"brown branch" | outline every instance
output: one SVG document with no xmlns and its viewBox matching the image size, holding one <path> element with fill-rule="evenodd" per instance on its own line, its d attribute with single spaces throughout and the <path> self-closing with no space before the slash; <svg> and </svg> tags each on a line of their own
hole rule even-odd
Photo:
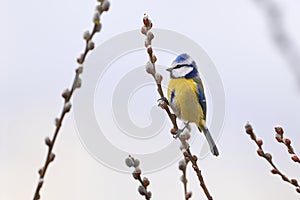
<svg viewBox="0 0 300 200">
<path fill-rule="evenodd" d="M 142 180 L 141 174 L 142 172 L 140 168 L 139 169 L 139 164 L 140 164 L 139 160 L 129 155 L 126 159 L 125 162 L 128 167 L 133 167 L 135 168 L 133 172 L 132 173 L 133 178 L 139 181 L 141 185 L 138 187 L 138 191 L 140 194 L 140 195 L 144 196 L 146 200 L 150 200 L 152 196 L 152 195 L 151 191 L 148 191 L 147 188 L 150 184 L 150 181 L 145 176 Z"/>
<path fill-rule="evenodd" d="M 45 162 L 43 167 L 38 171 L 39 175 L 39 179 L 34 195 L 33 200 L 37 200 L 40 199 L 40 191 L 43 185 L 45 176 L 48 168 L 51 162 L 54 161 L 55 155 L 53 152 L 54 145 L 60 130 L 63 121 L 66 114 L 70 111 L 72 106 L 70 101 L 75 90 L 81 88 L 81 80 L 80 75 L 83 71 L 83 67 L 79 66 L 75 71 L 75 76 L 72 83 L 71 90 L 67 89 L 61 94 L 64 99 L 64 105 L 59 118 L 55 118 L 55 125 L 56 125 L 52 139 L 46 136 L 45 143 L 48 147 L 48 150 Z M 103 0 L 96 8 L 96 12 L 93 20 L 94 22 L 94 26 L 91 35 L 88 31 L 84 33 L 84 38 L 86 41 L 84 53 L 76 60 L 80 65 L 84 62 L 88 52 L 94 49 L 94 43 L 91 41 L 95 33 L 100 32 L 101 28 L 100 17 L 103 12 L 108 11 L 110 4 L 108 0 Z"/>
<path fill-rule="evenodd" d="M 146 36 L 145 47 L 147 48 L 147 52 L 149 57 L 149 60 L 146 67 L 148 69 L 146 69 L 149 74 L 151 74 L 156 81 L 157 85 L 157 90 L 159 94 L 162 99 L 166 99 L 163 92 L 161 84 L 162 79 L 162 75 L 158 73 L 156 73 L 155 62 L 156 64 L 157 59 L 153 52 L 153 50 L 151 46 L 151 42 L 154 37 L 153 33 L 150 31 L 153 25 L 151 21 L 145 13 L 145 15 L 143 19 L 144 26 L 141 28 L 141 32 Z M 170 108 L 169 110 L 168 106 L 164 106 L 164 108 L 166 111 L 173 125 L 174 132 L 176 132 L 178 130 L 178 126 L 176 120 L 176 115 L 171 113 Z"/>
<path fill-rule="evenodd" d="M 155 64 L 157 60 L 157 59 L 153 52 L 151 45 L 152 40 L 154 37 L 153 32 L 152 34 L 151 29 L 153 25 L 151 21 L 145 13 L 145 15 L 143 19 L 143 26 L 141 29 L 142 34 L 146 35 L 145 46 L 147 48 L 147 52 L 149 56 L 149 60 L 147 64 L 146 65 L 146 71 L 153 76 L 157 84 L 157 90 L 162 100 L 159 104 L 167 113 L 173 125 L 173 130 L 172 128 L 171 132 L 174 136 L 177 133 L 178 127 L 176 120 L 176 115 L 171 113 L 171 112 L 165 101 L 166 97 L 165 97 L 162 89 L 161 84 L 163 78 L 162 75 L 156 72 Z M 193 165 L 193 168 L 196 173 L 201 186 L 208 200 L 213 200 L 206 186 L 200 170 L 197 164 L 197 158 L 196 156 L 191 154 L 189 147 L 189 146 L 185 140 L 179 139 L 186 150 L 185 153 L 185 157 L 190 159 Z"/>
<path fill-rule="evenodd" d="M 272 174 L 278 174 L 282 179 L 284 181 L 291 184 L 291 185 L 295 186 L 297 192 L 300 193 L 300 187 L 297 180 L 295 179 L 290 179 L 279 170 L 273 162 L 272 159 L 272 155 L 269 153 L 265 153 L 262 147 L 263 143 L 264 142 L 260 139 L 257 139 L 252 127 L 248 122 L 245 126 L 245 130 L 247 134 L 249 134 L 251 139 L 255 142 L 258 147 L 258 148 L 257 152 L 259 156 L 265 158 L 268 162 L 273 168 L 271 171 Z"/>
<path fill-rule="evenodd" d="M 192 166 L 195 172 L 196 173 L 201 186 L 208 200 L 213 200 L 213 199 L 208 190 L 204 181 L 204 179 L 202 175 L 201 171 L 198 166 L 197 161 L 198 159 L 196 155 L 192 155 L 192 154 L 189 148 L 188 149 L 187 148 L 185 152 L 184 150 L 184 154 L 185 158 L 190 160 L 192 164 Z"/>
<path fill-rule="evenodd" d="M 291 145 L 291 140 L 287 138 L 283 137 L 284 131 L 282 127 L 275 127 L 275 131 L 276 133 L 275 137 L 278 142 L 281 143 L 282 143 L 287 147 L 288 153 L 292 155 L 291 159 L 295 162 L 298 163 L 300 163 L 300 159 L 299 158 L 296 154 L 293 147 Z"/>
</svg>

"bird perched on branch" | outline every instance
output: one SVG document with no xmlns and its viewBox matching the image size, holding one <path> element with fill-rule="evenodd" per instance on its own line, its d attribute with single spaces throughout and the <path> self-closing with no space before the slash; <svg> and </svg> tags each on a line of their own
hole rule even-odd
<svg viewBox="0 0 300 200">
<path fill-rule="evenodd" d="M 172 62 L 171 67 L 166 70 L 170 72 L 170 79 L 168 87 L 168 102 L 177 117 L 182 120 L 188 123 L 192 122 L 196 124 L 200 132 L 203 132 L 209 144 L 211 151 L 213 155 L 218 156 L 219 154 L 217 147 L 214 141 L 206 124 L 206 116 L 207 108 L 203 85 L 201 79 L 199 75 L 195 61 L 187 54 L 181 54 Z"/>
</svg>

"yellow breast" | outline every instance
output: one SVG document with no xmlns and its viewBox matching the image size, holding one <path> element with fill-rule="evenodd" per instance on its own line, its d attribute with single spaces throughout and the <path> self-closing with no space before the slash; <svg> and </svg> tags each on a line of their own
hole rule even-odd
<svg viewBox="0 0 300 200">
<path fill-rule="evenodd" d="M 200 106 L 197 94 L 197 87 L 194 81 L 191 79 L 179 78 L 181 79 L 171 79 L 169 83 L 168 90 L 168 99 L 171 107 L 177 116 L 181 119 L 185 121 L 194 122 L 198 124 L 203 118 L 203 112 L 201 106 Z M 171 96 L 173 90 L 174 96 L 173 100 L 171 100 Z"/>
</svg>

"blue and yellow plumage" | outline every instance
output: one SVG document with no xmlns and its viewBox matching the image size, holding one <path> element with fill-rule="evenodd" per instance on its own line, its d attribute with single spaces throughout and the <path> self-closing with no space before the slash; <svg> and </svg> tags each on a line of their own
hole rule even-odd
<svg viewBox="0 0 300 200">
<path fill-rule="evenodd" d="M 176 116 L 186 122 L 191 122 L 196 123 L 200 132 L 204 131 L 203 132 L 209 144 L 211 151 L 217 157 L 219 153 L 215 143 L 206 125 L 206 102 L 203 85 L 198 73 L 197 67 L 195 62 L 189 55 L 185 54 L 181 54 L 172 62 L 171 67 L 166 70 L 170 72 L 170 79 L 168 87 L 168 100 L 170 105 Z"/>
</svg>

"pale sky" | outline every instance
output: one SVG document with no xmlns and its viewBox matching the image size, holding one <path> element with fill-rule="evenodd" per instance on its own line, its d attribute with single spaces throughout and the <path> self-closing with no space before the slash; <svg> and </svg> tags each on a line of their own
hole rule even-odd
<svg viewBox="0 0 300 200">
<path fill-rule="evenodd" d="M 300 110 L 299 101 L 300 94 L 296 79 L 297 74 L 292 71 L 271 36 L 268 20 L 263 9 L 254 0 L 236 1 L 163 1 L 134 0 L 129 2 L 118 0 L 111 0 L 111 10 L 102 16 L 102 32 L 95 37 L 96 46 L 121 33 L 141 28 L 143 13 L 148 13 L 156 28 L 171 30 L 180 33 L 193 40 L 205 50 L 214 63 L 223 83 L 226 100 L 226 114 L 222 133 L 218 143 L 220 156 L 216 158 L 210 155 L 199 162 L 205 180 L 214 199 L 238 199 L 249 200 L 256 199 L 291 200 L 300 198 L 293 187 L 270 173 L 271 168 L 267 162 L 257 156 L 255 145 L 244 132 L 244 125 L 250 120 L 258 137 L 263 138 L 265 150 L 273 155 L 274 161 L 288 177 L 300 179 L 299 167 L 291 161 L 284 146 L 277 144 L 274 138 L 274 126 L 281 125 L 285 128 L 286 136 L 290 138 L 295 149 L 300 151 L 300 144 L 298 139 Z M 31 0 L 19 2 L 0 0 L 0 21 L 2 26 L 0 41 L 1 62 L 0 85 L 1 96 L 0 117 L 2 124 L 0 131 L 0 199 L 7 200 L 32 199 L 34 190 L 38 180 L 37 172 L 44 161 L 47 149 L 44 143 L 44 137 L 53 135 L 54 119 L 59 114 L 63 102 L 60 96 L 62 91 L 71 84 L 76 66 L 76 58 L 82 50 L 84 43 L 82 36 L 84 31 L 91 28 L 95 1 L 43 1 Z M 144 199 L 137 192 L 138 183 L 128 174 L 121 173 L 108 168 L 95 160 L 83 145 L 78 134 L 73 112 L 66 118 L 54 149 L 56 156 L 55 160 L 49 167 L 41 194 L 43 200 L 64 199 L 82 200 L 111 199 Z M 176 162 L 163 169 L 146 175 L 152 181 L 149 188 L 153 194 L 152 199 L 183 199 L 183 187 L 179 179 L 181 175 Z M 129 102 L 129 112 L 132 120 L 138 125 L 143 126 L 149 124 L 151 107 L 156 104 L 156 91 L 150 87 L 144 87 L 150 90 L 145 97 L 141 92 Z M 295 45 L 300 48 L 300 30 L 299 13 L 300 5 L 299 1 L 275 1 L 281 9 L 284 27 Z M 192 199 L 206 199 L 193 172 L 190 167 L 188 172 L 189 188 L 193 193 Z M 116 136 L 114 142 L 121 148 L 128 148 L 132 151 L 139 151 L 138 145 L 132 148 Z M 163 56 L 157 63 L 164 66 L 172 62 L 170 55 Z M 124 74 L 134 56 L 130 55 L 121 67 Z M 105 106 L 107 101 L 98 94 L 96 108 L 100 105 Z M 145 56 L 133 61 L 137 67 L 145 64 Z M 117 83 L 120 77 L 111 77 L 112 82 Z M 95 108 L 95 116 L 101 115 L 100 111 Z M 111 84 L 104 79 L 102 82 L 105 86 Z M 192 147 L 193 152 L 197 154 L 198 147 Z M 143 97 L 147 98 L 143 108 Z M 111 115 L 103 113 L 110 120 Z M 171 126 L 168 121 L 165 127 Z M 152 149 L 142 149 L 146 152 Z M 142 107 L 137 109 L 134 105 Z"/>
</svg>

